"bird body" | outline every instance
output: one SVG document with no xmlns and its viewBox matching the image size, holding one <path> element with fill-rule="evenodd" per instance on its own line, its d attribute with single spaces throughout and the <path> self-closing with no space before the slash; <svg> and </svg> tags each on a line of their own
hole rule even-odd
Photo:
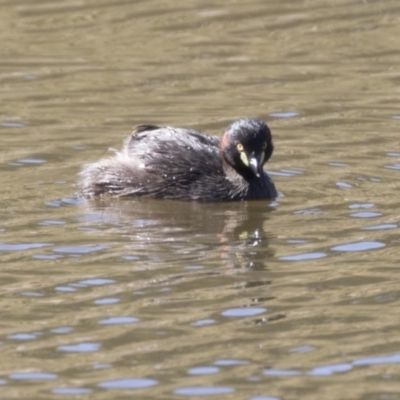
<svg viewBox="0 0 400 400">
<path fill-rule="evenodd" d="M 88 198 L 105 194 L 122 197 L 130 196 L 202 201 L 235 201 L 257 199 L 274 199 L 277 195 L 274 184 L 262 167 L 272 153 L 273 149 L 270 131 L 263 121 L 252 119 L 238 120 L 229 127 L 222 139 L 187 129 L 170 127 L 160 127 L 153 125 L 139 125 L 125 141 L 122 151 L 118 152 L 113 156 L 85 166 L 80 174 L 80 196 Z"/>
</svg>

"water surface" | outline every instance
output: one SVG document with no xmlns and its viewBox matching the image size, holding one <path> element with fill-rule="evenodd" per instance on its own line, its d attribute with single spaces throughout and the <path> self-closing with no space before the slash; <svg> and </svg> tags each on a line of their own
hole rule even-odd
<svg viewBox="0 0 400 400">
<path fill-rule="evenodd" d="M 1 398 L 83 398 L 98 399 L 149 398 L 300 399 L 399 399 L 399 348 L 398 185 L 400 167 L 398 133 L 400 127 L 398 23 L 400 8 L 394 0 L 375 2 L 342 0 L 335 2 L 260 1 L 172 2 L 163 0 L 137 1 L 2 1 L 0 65 L 1 204 L 0 241 L 0 344 L 4 361 L 0 370 Z M 280 193 L 278 201 L 208 204 L 147 200 L 80 202 L 76 199 L 76 177 L 81 165 L 106 156 L 108 147 L 118 147 L 136 123 L 176 124 L 219 135 L 232 120 L 246 115 L 266 119 L 273 133 L 276 151 L 267 167 Z"/>
</svg>

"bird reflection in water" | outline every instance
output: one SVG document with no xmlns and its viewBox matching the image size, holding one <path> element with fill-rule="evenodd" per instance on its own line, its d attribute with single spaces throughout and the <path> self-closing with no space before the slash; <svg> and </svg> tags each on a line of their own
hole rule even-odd
<svg viewBox="0 0 400 400">
<path fill-rule="evenodd" d="M 269 246 L 269 239 L 273 235 L 265 230 L 274 208 L 265 201 L 226 203 L 204 203 L 146 199 L 116 199 L 106 198 L 81 202 L 84 213 L 81 219 L 86 228 L 122 234 L 130 239 L 129 253 L 145 254 L 153 260 L 171 263 L 192 263 L 221 268 L 221 259 L 225 268 L 231 271 L 244 268 L 258 270 L 265 270 L 269 259 L 273 256 L 274 252 Z"/>
</svg>

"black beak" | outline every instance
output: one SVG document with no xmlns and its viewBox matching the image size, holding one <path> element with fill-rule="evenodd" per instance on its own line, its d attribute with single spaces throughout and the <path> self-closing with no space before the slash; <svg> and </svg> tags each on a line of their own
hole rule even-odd
<svg viewBox="0 0 400 400">
<path fill-rule="evenodd" d="M 250 168 L 256 176 L 258 179 L 262 175 L 263 171 L 261 163 L 257 159 L 253 153 L 249 158 L 249 166 Z"/>
</svg>

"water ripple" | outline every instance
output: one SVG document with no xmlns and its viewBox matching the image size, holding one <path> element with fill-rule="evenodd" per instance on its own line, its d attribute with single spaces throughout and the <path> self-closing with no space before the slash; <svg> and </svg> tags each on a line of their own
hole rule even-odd
<svg viewBox="0 0 400 400">
<path fill-rule="evenodd" d="M 0 125 L 1 127 L 10 128 L 21 128 L 25 126 L 26 124 L 27 123 L 17 122 L 1 122 Z"/>
<path fill-rule="evenodd" d="M 47 246 L 51 246 L 54 244 L 50 243 L 30 243 L 10 244 L 0 243 L 0 251 L 24 251 L 33 249 L 42 248 Z"/>
<path fill-rule="evenodd" d="M 119 302 L 120 300 L 117 298 L 102 298 L 94 301 L 94 304 L 99 305 L 104 305 L 115 304 Z"/>
<path fill-rule="evenodd" d="M 7 339 L 12 340 L 19 340 L 23 341 L 28 340 L 32 340 L 36 339 L 38 335 L 37 334 L 29 333 L 15 333 L 17 334 L 12 334 L 8 336 L 7 335 Z"/>
<path fill-rule="evenodd" d="M 48 162 L 46 160 L 42 159 L 28 158 L 24 158 L 26 159 L 21 159 L 17 160 L 17 163 L 25 164 L 38 165 Z"/>
<path fill-rule="evenodd" d="M 373 208 L 374 206 L 374 204 L 372 203 L 355 203 L 348 206 L 349 209 L 361 209 L 359 208 L 366 209 Z"/>
<path fill-rule="evenodd" d="M 270 368 L 263 371 L 263 374 L 269 376 L 278 376 L 285 377 L 295 376 L 303 374 L 314 376 L 328 376 L 349 371 L 354 369 L 354 367 L 363 366 L 385 365 L 392 364 L 400 364 L 400 353 L 395 353 L 390 355 L 361 358 L 349 362 L 325 365 L 321 365 L 304 372 L 294 369 L 283 370 Z"/>
<path fill-rule="evenodd" d="M 269 376 L 296 376 L 301 374 L 300 371 L 296 370 L 290 370 L 272 369 L 267 369 L 263 371 L 263 374 Z"/>
<path fill-rule="evenodd" d="M 155 379 L 139 378 L 127 378 L 125 379 L 120 379 L 101 382 L 97 386 L 102 388 L 113 389 L 140 389 L 153 386 L 159 383 Z"/>
<path fill-rule="evenodd" d="M 352 185 L 348 183 L 344 182 L 342 182 L 338 181 L 337 183 L 336 181 L 336 186 L 340 187 L 341 188 L 352 188 Z"/>
<path fill-rule="evenodd" d="M 202 367 L 195 367 L 188 370 L 188 374 L 193 375 L 203 375 L 214 374 L 219 372 L 219 368 L 211 366 L 206 366 Z"/>
<path fill-rule="evenodd" d="M 353 361 L 353 365 L 357 366 L 372 365 L 396 364 L 400 364 L 400 353 L 396 353 L 391 355 L 385 356 L 380 356 L 363 358 Z"/>
<path fill-rule="evenodd" d="M 76 284 L 74 285 L 79 286 L 101 286 L 109 284 L 115 283 L 115 280 L 106 278 L 91 278 L 93 279 L 88 279 L 80 281 Z"/>
<path fill-rule="evenodd" d="M 393 164 L 391 165 L 385 165 L 384 167 L 387 169 L 396 170 L 400 170 L 400 164 Z"/>
<path fill-rule="evenodd" d="M 109 246 L 103 245 L 95 245 L 91 246 L 88 245 L 84 246 L 69 246 L 54 248 L 53 251 L 56 252 L 60 253 L 77 254 L 87 254 L 107 249 L 109 248 Z"/>
<path fill-rule="evenodd" d="M 330 162 L 328 165 L 336 167 L 347 167 L 348 165 L 348 164 L 340 162 Z"/>
<path fill-rule="evenodd" d="M 58 378 L 59 377 L 55 374 L 51 373 L 39 372 L 16 372 L 18 373 L 13 373 L 9 375 L 9 378 L 15 380 L 53 380 Z"/>
<path fill-rule="evenodd" d="M 67 395 L 80 395 L 92 393 L 92 390 L 87 388 L 78 388 L 64 387 L 62 388 L 56 388 L 52 389 L 52 393 L 56 394 Z"/>
<path fill-rule="evenodd" d="M 274 112 L 276 113 L 272 113 L 268 114 L 272 117 L 279 118 L 292 118 L 300 115 L 300 113 L 296 112 Z"/>
<path fill-rule="evenodd" d="M 237 359 L 220 359 L 216 361 L 215 360 L 214 365 L 219 366 L 227 366 L 244 365 L 248 365 L 249 363 L 249 361 Z"/>
<path fill-rule="evenodd" d="M 185 387 L 178 389 L 175 390 L 174 393 L 179 395 L 188 396 L 202 396 L 219 395 L 232 393 L 236 390 L 230 387 L 214 386 L 193 386 L 191 387 Z"/>
<path fill-rule="evenodd" d="M 233 308 L 224 311 L 220 314 L 226 317 L 247 317 L 256 315 L 261 314 L 267 312 L 267 308 L 257 307 L 244 307 L 240 308 Z"/>
<path fill-rule="evenodd" d="M 95 352 L 99 350 L 100 349 L 100 345 L 99 343 L 87 342 L 82 342 L 84 343 L 80 343 L 69 345 L 62 345 L 57 347 L 57 351 L 76 353 L 84 353 Z"/>
<path fill-rule="evenodd" d="M 349 215 L 353 218 L 373 218 L 377 217 L 382 216 L 382 213 L 376 212 L 360 212 L 351 214 Z"/>
<path fill-rule="evenodd" d="M 327 254 L 323 252 L 313 252 L 309 253 L 304 253 L 287 256 L 280 257 L 279 260 L 286 261 L 300 261 L 318 259 L 322 258 L 327 256 Z"/>
<path fill-rule="evenodd" d="M 100 320 L 98 323 L 101 325 L 113 325 L 130 324 L 138 322 L 139 320 L 138 318 L 125 316 L 120 316 L 122 317 L 112 317 Z"/>
<path fill-rule="evenodd" d="M 51 332 L 57 334 L 65 334 L 69 333 L 73 331 L 73 329 L 72 327 L 64 326 L 62 327 L 60 327 L 52 329 Z"/>
<path fill-rule="evenodd" d="M 398 225 L 396 224 L 382 224 L 378 225 L 370 226 L 362 228 L 364 230 L 381 230 L 394 229 L 398 227 Z"/>
<path fill-rule="evenodd" d="M 366 251 L 381 248 L 386 246 L 384 243 L 372 241 L 363 241 L 361 242 L 357 242 L 336 246 L 331 248 L 331 250 L 335 251 L 344 252 L 353 252 Z"/>
<path fill-rule="evenodd" d="M 215 320 L 213 319 L 201 319 L 203 320 L 199 320 L 192 323 L 191 325 L 195 327 L 199 327 L 204 326 L 211 325 L 215 323 Z"/>
<path fill-rule="evenodd" d="M 328 376 L 332 375 L 336 373 L 346 372 L 352 369 L 353 367 L 351 364 L 347 363 L 344 363 L 340 364 L 326 365 L 318 367 L 317 367 L 313 369 L 307 373 L 308 375 L 321 376 Z"/>
</svg>

